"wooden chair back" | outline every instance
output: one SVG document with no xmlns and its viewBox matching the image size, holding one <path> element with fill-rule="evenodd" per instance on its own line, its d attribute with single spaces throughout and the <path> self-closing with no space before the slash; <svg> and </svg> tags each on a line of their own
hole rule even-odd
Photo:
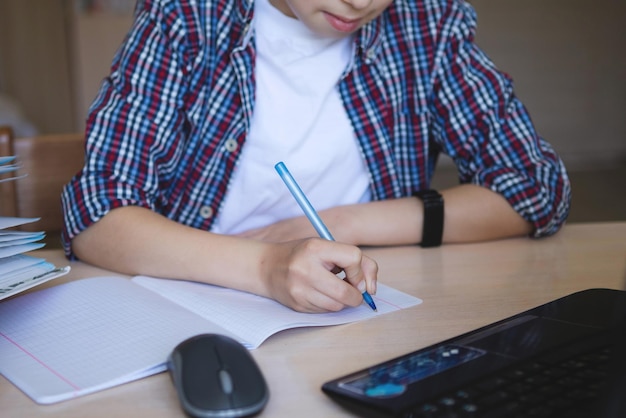
<svg viewBox="0 0 626 418">
<path fill-rule="evenodd" d="M 63 186 L 82 168 L 84 161 L 84 135 L 80 133 L 56 134 L 19 138 L 14 138 L 10 131 L 0 131 L 0 155 L 15 155 L 21 166 L 15 175 L 26 174 L 26 177 L 7 182 L 0 182 L 0 216 L 35 217 L 42 218 L 38 221 L 21 226 L 19 229 L 26 231 L 43 231 L 54 234 L 60 233 L 63 224 L 60 198 Z"/>
</svg>

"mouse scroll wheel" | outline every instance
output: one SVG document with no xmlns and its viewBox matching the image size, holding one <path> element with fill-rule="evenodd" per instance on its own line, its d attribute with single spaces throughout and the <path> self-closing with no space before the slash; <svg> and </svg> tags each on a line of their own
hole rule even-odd
<svg viewBox="0 0 626 418">
<path fill-rule="evenodd" d="M 232 378 L 230 374 L 227 370 L 223 369 L 219 371 L 219 379 L 221 386 L 222 390 L 225 394 L 230 395 L 233 391 L 233 383 Z"/>
</svg>

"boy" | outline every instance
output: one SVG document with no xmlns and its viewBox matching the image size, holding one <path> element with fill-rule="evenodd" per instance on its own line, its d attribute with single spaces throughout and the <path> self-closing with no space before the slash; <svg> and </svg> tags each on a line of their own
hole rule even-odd
<svg viewBox="0 0 626 418">
<path fill-rule="evenodd" d="M 234 0 L 230 1 L 148 0 L 138 2 L 135 21 L 89 113 L 85 167 L 64 190 L 65 246 L 68 256 L 126 273 L 193 280 L 231 287 L 270 297 L 294 309 L 309 312 L 332 311 L 359 304 L 363 289 L 375 294 L 377 263 L 362 254 L 357 245 L 434 245 L 528 235 L 538 237 L 555 233 L 567 217 L 570 199 L 569 181 L 559 157 L 536 133 L 524 107 L 514 96 L 510 80 L 495 68 L 473 42 L 475 15 L 471 6 L 460 0 Z M 319 240 L 272 167 L 284 160 L 338 242 Z M 428 188 L 439 152 L 449 155 L 458 166 L 461 185 L 439 193 Z M 343 268 L 347 281 L 337 280 L 333 272 Z"/>
</svg>

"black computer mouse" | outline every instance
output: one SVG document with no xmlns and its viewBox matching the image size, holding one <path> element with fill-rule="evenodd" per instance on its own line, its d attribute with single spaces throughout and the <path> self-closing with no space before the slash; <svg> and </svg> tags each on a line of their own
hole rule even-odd
<svg viewBox="0 0 626 418">
<path fill-rule="evenodd" d="M 202 334 L 187 339 L 175 347 L 168 359 L 168 368 L 183 409 L 189 416 L 212 418 L 230 418 L 251 416 L 260 412 L 266 404 L 269 398 L 268 388 L 260 369 L 247 349 L 237 341 L 227 336 L 216 334 Z"/>
</svg>

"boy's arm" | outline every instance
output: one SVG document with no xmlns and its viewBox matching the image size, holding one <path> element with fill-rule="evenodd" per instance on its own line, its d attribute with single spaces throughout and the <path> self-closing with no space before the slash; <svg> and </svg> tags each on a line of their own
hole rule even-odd
<svg viewBox="0 0 626 418">
<path fill-rule="evenodd" d="M 532 233 L 532 224 L 522 218 L 501 195 L 483 187 L 472 185 L 461 185 L 441 191 L 444 201 L 444 214 L 443 243 L 476 242 L 518 236 L 526 236 Z M 345 237 L 347 242 L 363 245 L 415 244 L 421 242 L 424 216 L 423 202 L 414 196 L 405 198 L 374 202 L 360 206 L 356 205 L 328 210 L 329 223 L 333 224 L 338 236 Z"/>
<path fill-rule="evenodd" d="M 452 13 L 442 29 L 441 50 L 437 61 L 433 94 L 430 110 L 433 117 L 432 138 L 439 150 L 453 159 L 458 170 L 460 183 L 478 185 L 503 197 L 519 216 L 532 223 L 532 234 L 536 237 L 551 235 L 563 225 L 569 212 L 571 189 L 564 165 L 552 146 L 538 134 L 526 108 L 515 94 L 512 79 L 505 73 L 499 70 L 487 55 L 475 44 L 476 16 L 471 6 L 466 3 L 455 3 L 459 8 L 458 13 Z"/>
<path fill-rule="evenodd" d="M 413 197 L 408 197 L 361 204 L 342 206 L 320 211 L 320 215 L 331 231 L 337 241 L 359 245 L 396 245 L 415 244 L 421 241 L 423 225 L 423 205 L 420 199 Z M 461 185 L 440 192 L 444 198 L 444 218 L 443 243 L 453 243 L 492 240 L 509 237 L 528 235 L 532 233 L 532 224 L 523 219 L 502 196 L 488 189 L 473 185 Z M 267 227 L 245 232 L 242 236 L 274 242 L 297 239 L 309 236 L 314 236 L 315 232 L 303 216 L 286 220 Z"/>
<path fill-rule="evenodd" d="M 310 312 L 335 311 L 362 303 L 361 288 L 365 285 L 370 294 L 376 292 L 377 264 L 362 254 L 357 247 L 323 240 L 319 238 L 278 244 L 267 243 L 235 237 L 214 234 L 175 222 L 144 208 L 129 206 L 113 210 L 74 238 L 72 242 L 75 254 L 83 261 L 131 275 L 143 275 L 203 282 L 246 291 L 274 299 L 296 310 Z M 350 284 L 338 279 L 331 271 L 337 266 L 344 270 Z"/>
</svg>

